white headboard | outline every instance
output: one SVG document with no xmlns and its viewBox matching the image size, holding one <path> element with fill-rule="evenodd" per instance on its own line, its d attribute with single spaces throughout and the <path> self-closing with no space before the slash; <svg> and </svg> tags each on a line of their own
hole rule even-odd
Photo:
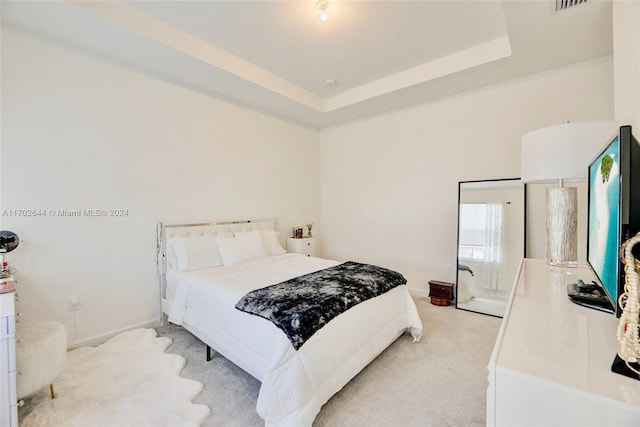
<svg viewBox="0 0 640 427">
<path fill-rule="evenodd" d="M 167 254 L 166 256 L 167 241 L 173 237 L 182 236 L 213 236 L 219 233 L 231 232 L 233 233 L 257 230 L 272 230 L 276 231 L 276 219 L 244 220 L 232 220 L 192 223 L 185 224 L 167 223 L 158 222 L 157 227 L 157 263 L 160 286 L 161 323 L 165 324 L 166 316 L 170 311 L 170 304 L 165 298 L 166 290 Z"/>
<path fill-rule="evenodd" d="M 186 224 L 170 224 L 159 222 L 157 226 L 157 262 L 159 275 L 164 275 L 166 272 L 166 244 L 168 240 L 174 237 L 203 236 L 214 236 L 219 233 L 228 232 L 241 232 L 257 230 L 276 230 L 276 219 L 261 219 L 259 220 L 232 220 L 205 222 Z"/>
</svg>

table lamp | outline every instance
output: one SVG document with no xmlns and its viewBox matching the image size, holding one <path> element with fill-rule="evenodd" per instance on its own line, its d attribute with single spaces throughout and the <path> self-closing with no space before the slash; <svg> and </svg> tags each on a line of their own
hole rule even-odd
<svg viewBox="0 0 640 427">
<path fill-rule="evenodd" d="M 612 121 L 592 121 L 586 122 L 565 123 L 536 130 L 523 135 L 521 141 L 521 180 L 526 183 L 541 183 L 558 182 L 558 187 L 548 189 L 546 197 L 546 262 L 551 266 L 573 267 L 577 266 L 577 191 L 575 187 L 565 187 L 563 183 L 581 181 L 587 179 L 588 165 L 617 130 L 617 124 Z"/>
</svg>

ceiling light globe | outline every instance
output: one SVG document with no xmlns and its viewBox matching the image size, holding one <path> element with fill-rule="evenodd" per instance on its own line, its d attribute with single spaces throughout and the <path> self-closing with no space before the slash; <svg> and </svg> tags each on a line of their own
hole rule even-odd
<svg viewBox="0 0 640 427">
<path fill-rule="evenodd" d="M 321 22 L 326 22 L 328 19 L 328 13 L 325 11 L 321 11 L 319 18 Z"/>
</svg>

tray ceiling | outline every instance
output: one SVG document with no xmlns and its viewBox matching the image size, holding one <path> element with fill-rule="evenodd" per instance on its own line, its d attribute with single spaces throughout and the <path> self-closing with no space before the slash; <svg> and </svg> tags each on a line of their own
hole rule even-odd
<svg viewBox="0 0 640 427">
<path fill-rule="evenodd" d="M 1 5 L 3 25 L 83 53 L 279 117 L 316 128 L 325 127 L 547 70 L 609 55 L 613 52 L 611 2 L 592 0 L 565 11 L 555 12 L 555 1 L 329 1 L 329 21 L 321 23 L 315 1 L 71 1 L 18 2 L 4 0 Z"/>
</svg>

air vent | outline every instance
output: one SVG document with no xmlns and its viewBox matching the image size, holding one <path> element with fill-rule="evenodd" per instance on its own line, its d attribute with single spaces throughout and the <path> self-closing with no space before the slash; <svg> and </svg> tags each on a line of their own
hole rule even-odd
<svg viewBox="0 0 640 427">
<path fill-rule="evenodd" d="M 568 9 L 587 2 L 587 0 L 555 0 L 555 11 L 557 12 Z"/>
</svg>

